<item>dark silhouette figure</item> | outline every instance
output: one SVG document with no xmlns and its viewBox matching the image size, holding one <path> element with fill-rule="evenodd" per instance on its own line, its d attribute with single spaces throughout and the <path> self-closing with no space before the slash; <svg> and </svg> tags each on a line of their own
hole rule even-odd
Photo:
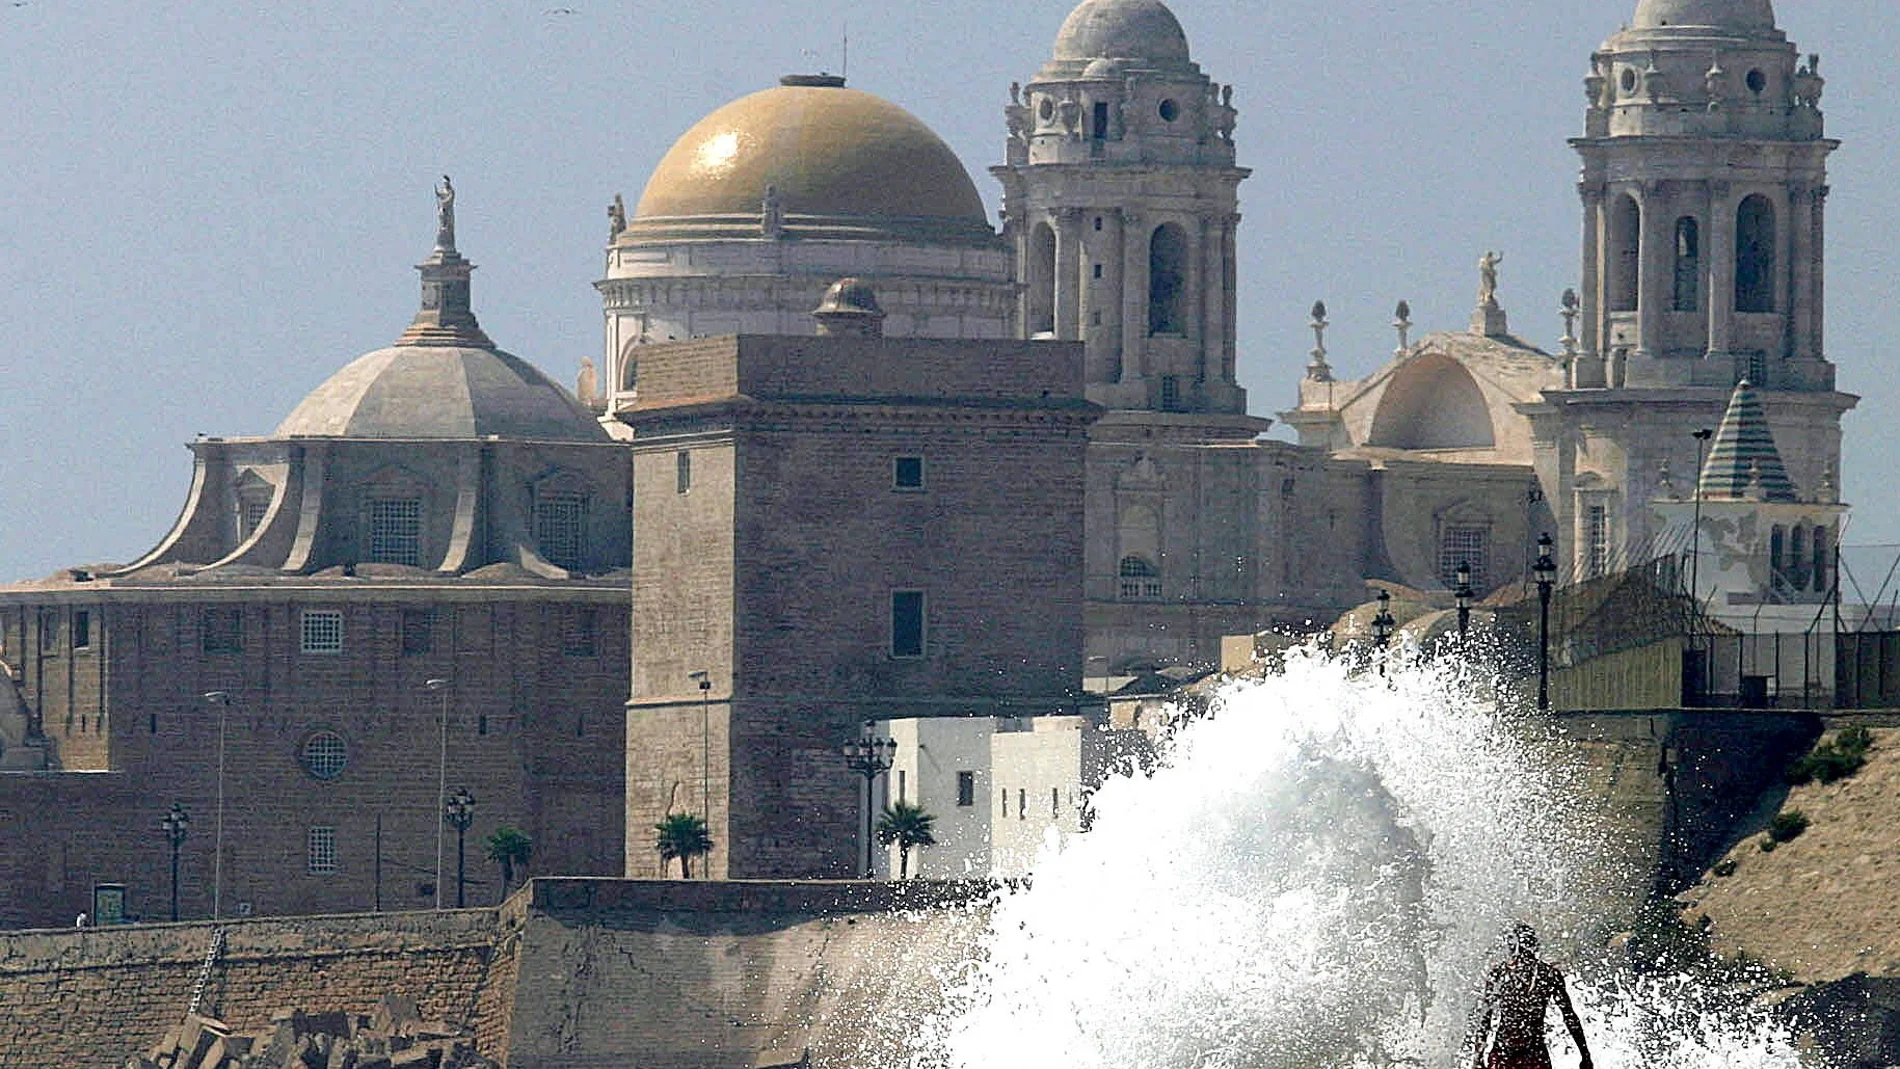
<svg viewBox="0 0 1900 1069">
<path fill-rule="evenodd" d="M 1471 1039 L 1474 1069 L 1551 1069 L 1550 1055 L 1544 1040 L 1546 1008 L 1554 1002 L 1581 1055 L 1580 1069 L 1592 1069 L 1593 1065 L 1580 1020 L 1568 996 L 1563 976 L 1555 967 L 1537 958 L 1538 938 L 1531 926 L 1518 922 L 1510 932 L 1508 957 L 1487 971 L 1478 1007 L 1473 1012 Z"/>
</svg>

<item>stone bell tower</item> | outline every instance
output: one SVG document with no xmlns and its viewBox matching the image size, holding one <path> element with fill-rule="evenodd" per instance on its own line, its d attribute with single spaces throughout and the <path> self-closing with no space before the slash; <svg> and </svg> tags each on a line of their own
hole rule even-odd
<svg viewBox="0 0 1900 1069">
<path fill-rule="evenodd" d="M 1823 341 L 1825 163 L 1837 143 L 1824 137 L 1818 56 L 1801 57 L 1777 24 L 1770 0 L 1639 0 L 1632 24 L 1610 37 L 1590 59 L 1584 136 L 1571 140 L 1582 159 L 1580 189 L 1584 210 L 1580 345 L 1569 363 L 1566 386 L 1528 409 L 1537 436 L 1539 472 L 1576 575 L 1587 577 L 1634 564 L 1660 551 L 1661 525 L 1649 509 L 1667 470 L 1698 470 L 1695 430 L 1717 426 L 1736 382 L 1754 383 L 1794 484 L 1805 498 L 1833 485 L 1839 469 L 1840 417 L 1857 399 L 1837 392 Z"/>
<path fill-rule="evenodd" d="M 1235 166 L 1233 89 L 1213 83 L 1190 58 L 1186 36 L 1172 12 L 1158 0 L 1086 0 L 1069 15 L 1057 37 L 1052 57 L 1027 86 L 1011 86 L 1006 164 L 992 169 L 1003 185 L 1006 234 L 1015 245 L 1021 337 L 1084 341 L 1089 399 L 1109 409 L 1192 413 L 1245 413 L 1245 395 L 1235 381 L 1236 189 L 1249 172 Z"/>
</svg>

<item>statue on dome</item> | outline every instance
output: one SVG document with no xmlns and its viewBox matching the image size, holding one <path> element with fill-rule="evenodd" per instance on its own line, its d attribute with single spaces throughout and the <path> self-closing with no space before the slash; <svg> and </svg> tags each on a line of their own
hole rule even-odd
<svg viewBox="0 0 1900 1069">
<path fill-rule="evenodd" d="M 450 251 L 455 250 L 454 190 L 449 176 L 445 174 L 440 185 L 435 190 L 437 200 L 438 230 L 436 249 Z"/>
<path fill-rule="evenodd" d="M 622 194 L 616 193 L 607 211 L 610 222 L 610 240 L 615 238 L 625 230 L 627 225 L 627 217 Z"/>
<path fill-rule="evenodd" d="M 1478 294 L 1478 302 L 1481 307 L 1495 306 L 1498 286 L 1498 268 L 1503 261 L 1502 255 L 1488 250 L 1479 261 L 1480 287 Z"/>
<path fill-rule="evenodd" d="M 598 410 L 603 407 L 598 392 L 598 383 L 596 367 L 590 358 L 582 357 L 577 380 L 576 396 L 581 405 L 591 410 Z"/>
</svg>

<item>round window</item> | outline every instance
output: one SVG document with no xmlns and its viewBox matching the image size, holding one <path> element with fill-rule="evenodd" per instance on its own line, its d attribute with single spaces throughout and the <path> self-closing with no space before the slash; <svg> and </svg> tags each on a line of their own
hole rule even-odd
<svg viewBox="0 0 1900 1069">
<path fill-rule="evenodd" d="M 1765 90 L 1767 83 L 1764 73 L 1758 69 L 1748 71 L 1745 81 L 1750 91 L 1756 94 L 1761 94 Z"/>
<path fill-rule="evenodd" d="M 1634 92 L 1637 84 L 1637 74 L 1633 69 L 1625 68 L 1620 75 L 1620 86 L 1625 93 Z"/>
<path fill-rule="evenodd" d="M 1041 100 L 1038 106 L 1038 114 L 1042 121 L 1047 122 L 1053 117 L 1054 111 L 1054 104 L 1050 98 L 1044 96 Z"/>
<path fill-rule="evenodd" d="M 317 779 L 326 781 L 335 779 L 342 774 L 348 763 L 347 747 L 341 736 L 331 731 L 319 731 L 310 735 L 304 742 L 301 753 L 301 762 L 306 772 Z"/>
<path fill-rule="evenodd" d="M 1158 113 L 1165 122 L 1174 122 L 1179 116 L 1179 105 L 1173 99 L 1165 99 L 1159 103 Z"/>
</svg>

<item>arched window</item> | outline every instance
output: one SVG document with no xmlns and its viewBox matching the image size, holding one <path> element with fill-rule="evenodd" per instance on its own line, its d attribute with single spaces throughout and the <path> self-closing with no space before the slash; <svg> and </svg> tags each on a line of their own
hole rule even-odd
<svg viewBox="0 0 1900 1069">
<path fill-rule="evenodd" d="M 1037 223 L 1030 234 L 1026 280 L 1027 285 L 1026 332 L 1031 337 L 1052 335 L 1055 329 L 1054 318 L 1054 305 L 1056 237 L 1051 227 L 1045 223 Z"/>
<path fill-rule="evenodd" d="M 1677 220 L 1675 237 L 1674 286 L 1674 311 L 1693 312 L 1699 309 L 1699 287 L 1701 274 L 1699 224 L 1695 217 L 1685 216 Z"/>
<path fill-rule="evenodd" d="M 1121 558 L 1118 569 L 1120 597 L 1124 600 L 1151 600 L 1161 598 L 1161 583 L 1159 573 L 1155 565 L 1145 558 L 1132 555 Z"/>
<path fill-rule="evenodd" d="M 534 520 L 535 542 L 541 556 L 550 563 L 571 571 L 580 569 L 586 556 L 586 524 L 588 500 L 584 493 L 570 486 L 552 486 L 545 488 L 537 488 L 534 500 Z"/>
<path fill-rule="evenodd" d="M 1624 194 L 1616 197 L 1612 204 L 1609 222 L 1609 251 L 1607 289 L 1608 310 L 1612 312 L 1630 312 L 1638 309 L 1639 267 L 1642 221 L 1642 211 L 1632 196 Z"/>
<path fill-rule="evenodd" d="M 1186 235 L 1177 224 L 1163 224 L 1153 232 L 1150 243 L 1149 270 L 1149 331 L 1151 335 L 1185 333 L 1186 271 L 1188 256 Z"/>
<path fill-rule="evenodd" d="M 1776 224 L 1774 206 L 1765 196 L 1754 194 L 1746 198 L 1737 209 L 1734 311 L 1748 313 L 1771 313 L 1775 311 Z"/>
</svg>

